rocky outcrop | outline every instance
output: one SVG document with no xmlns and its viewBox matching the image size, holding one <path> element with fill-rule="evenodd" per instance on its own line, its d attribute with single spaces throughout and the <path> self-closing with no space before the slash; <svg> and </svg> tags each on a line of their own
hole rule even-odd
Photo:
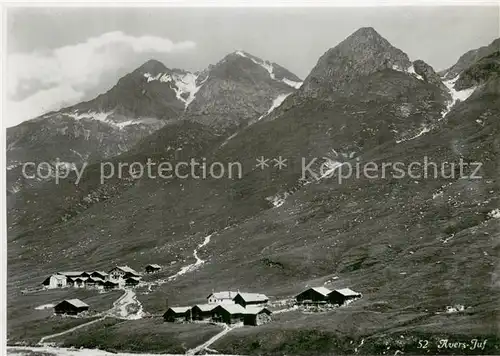
<svg viewBox="0 0 500 356">
<path fill-rule="evenodd" d="M 444 80 L 449 80 L 453 79 L 459 75 L 463 71 L 482 58 L 491 55 L 491 54 L 500 50 L 500 38 L 493 41 L 490 45 L 481 47 L 477 49 L 471 50 L 467 52 L 459 58 L 456 64 L 445 70 L 439 73 L 439 74 L 443 76 Z"/>
<path fill-rule="evenodd" d="M 301 83 L 299 78 L 281 66 L 261 59 L 243 51 L 237 51 L 228 55 L 218 63 L 207 71 L 207 78 L 200 90 L 196 93 L 196 97 L 187 109 L 184 118 L 207 125 L 217 130 L 235 130 L 262 116 L 272 107 L 273 103 L 278 97 L 292 93 Z"/>
<path fill-rule="evenodd" d="M 500 77 L 500 51 L 497 51 L 487 56 L 482 58 L 463 71 L 460 75 L 454 86 L 455 90 L 462 90 L 477 86 L 486 82 L 490 79 Z"/>
<path fill-rule="evenodd" d="M 442 88 L 444 90 L 446 90 L 446 86 L 442 82 L 441 77 L 436 73 L 432 67 L 422 60 L 415 60 L 413 63 L 414 69 L 416 74 L 420 75 L 424 80 L 424 81 Z"/>
</svg>

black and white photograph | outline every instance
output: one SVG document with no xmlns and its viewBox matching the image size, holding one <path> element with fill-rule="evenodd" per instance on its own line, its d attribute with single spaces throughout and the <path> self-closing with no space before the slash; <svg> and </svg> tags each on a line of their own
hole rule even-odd
<svg viewBox="0 0 500 356">
<path fill-rule="evenodd" d="M 206 355 L 234 356 L 433 355 L 500 355 L 500 2 L 402 2 L 392 1 L 314 2 L 221 2 L 2 3 L 2 119 L 3 161 L 2 234 L 3 352 L 7 356 L 153 356 Z"/>
</svg>

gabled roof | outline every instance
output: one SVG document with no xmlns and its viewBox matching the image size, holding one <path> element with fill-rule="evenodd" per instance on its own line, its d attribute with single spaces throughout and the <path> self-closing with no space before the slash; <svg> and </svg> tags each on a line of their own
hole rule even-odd
<svg viewBox="0 0 500 356">
<path fill-rule="evenodd" d="M 75 277 L 71 279 L 75 280 L 74 281 L 78 280 L 85 281 L 89 279 L 89 277 Z"/>
<path fill-rule="evenodd" d="M 191 309 L 192 308 L 188 306 L 186 307 L 170 307 L 167 311 L 168 313 L 168 310 L 172 310 L 175 314 L 184 313 Z"/>
<path fill-rule="evenodd" d="M 71 299 L 63 301 L 66 302 L 78 308 L 83 307 L 89 307 L 89 305 L 88 305 L 82 301 L 78 299 Z"/>
<path fill-rule="evenodd" d="M 126 273 L 130 273 L 139 276 L 137 275 L 141 275 L 139 273 L 130 267 L 128 266 L 117 266 L 113 268 L 109 271 L 115 270 L 113 269 L 118 269 Z"/>
<path fill-rule="evenodd" d="M 227 311 L 228 313 L 233 314 L 245 314 L 245 308 L 238 304 L 218 304 L 216 308 L 220 307 L 221 308 Z"/>
<path fill-rule="evenodd" d="M 89 274 L 95 274 L 93 273 L 99 274 L 105 276 L 106 276 L 109 274 L 103 271 L 94 271 Z"/>
<path fill-rule="evenodd" d="M 361 294 L 359 293 L 354 291 L 348 288 L 342 288 L 344 289 L 339 289 L 333 290 L 336 292 L 344 296 L 358 296 Z"/>
<path fill-rule="evenodd" d="M 313 288 L 309 288 L 298 294 L 300 295 L 305 292 L 311 290 L 313 290 L 318 293 L 324 296 L 325 298 L 330 292 L 331 294 L 331 290 L 327 289 L 329 288 L 321 287 L 311 287 Z"/>
<path fill-rule="evenodd" d="M 198 304 L 193 307 L 198 307 L 201 311 L 206 312 L 210 311 L 217 307 L 219 305 L 215 304 Z"/>
<path fill-rule="evenodd" d="M 88 281 L 97 282 L 105 283 L 104 282 L 104 280 L 98 277 L 90 277 L 89 276 Z"/>
<path fill-rule="evenodd" d="M 271 312 L 268 308 L 261 306 L 247 306 L 245 309 L 245 314 L 253 315 L 257 315 L 258 314 L 265 310 L 271 313 Z"/>
<path fill-rule="evenodd" d="M 214 292 L 210 294 L 207 298 L 207 299 L 212 296 L 213 296 L 218 299 L 230 299 L 232 300 L 238 293 L 239 292 L 229 291 L 222 291 L 220 292 Z"/>
<path fill-rule="evenodd" d="M 85 272 L 81 271 L 67 271 L 65 272 L 58 272 L 58 274 L 63 275 L 69 277 L 78 277 L 80 276 Z"/>
<path fill-rule="evenodd" d="M 238 293 L 238 295 L 240 295 L 245 302 L 264 302 L 268 300 L 268 298 L 266 295 L 257 293 Z"/>
<path fill-rule="evenodd" d="M 139 277 L 129 277 L 125 280 L 134 280 L 140 282 L 141 278 Z"/>
<path fill-rule="evenodd" d="M 112 285 L 119 285 L 119 283 L 114 281 L 108 280 L 103 283 L 109 285 L 111 284 Z"/>
<path fill-rule="evenodd" d="M 149 264 L 145 267 L 151 267 L 157 269 L 161 269 L 161 266 L 157 264 Z"/>
</svg>

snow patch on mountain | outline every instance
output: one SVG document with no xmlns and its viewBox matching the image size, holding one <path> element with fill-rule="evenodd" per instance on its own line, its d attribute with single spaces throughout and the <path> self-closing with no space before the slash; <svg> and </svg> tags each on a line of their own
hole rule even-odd
<svg viewBox="0 0 500 356">
<path fill-rule="evenodd" d="M 392 68 L 393 70 L 409 74 L 420 80 L 424 81 L 424 78 L 420 75 L 416 73 L 413 65 L 407 68 L 401 68 L 401 67 L 397 65 L 393 65 Z"/>
<path fill-rule="evenodd" d="M 286 78 L 283 78 L 283 82 L 288 85 L 295 88 L 295 89 L 299 89 L 303 83 L 304 82 L 298 82 L 290 80 Z"/>
<path fill-rule="evenodd" d="M 415 139 L 421 136 L 426 133 L 431 131 L 430 127 L 424 126 L 417 134 L 409 138 L 405 138 L 397 140 L 396 139 L 396 143 L 399 143 Z"/>
<path fill-rule="evenodd" d="M 408 73 L 413 75 L 414 76 L 418 79 L 424 81 L 424 78 L 420 75 L 416 73 L 413 65 L 411 65 L 407 70 Z"/>
<path fill-rule="evenodd" d="M 280 81 L 296 89 L 300 88 L 302 84 L 302 82 L 297 82 L 284 78 L 280 80 L 275 77 L 273 64 L 271 62 L 258 59 L 252 56 L 247 55 L 245 52 L 239 50 L 235 52 L 236 54 L 249 59 L 253 61 L 255 64 L 259 65 L 265 69 L 273 80 Z"/>
<path fill-rule="evenodd" d="M 186 72 L 182 73 L 173 72 L 171 73 L 160 73 L 153 77 L 150 73 L 144 73 L 144 77 L 147 78 L 147 82 L 156 81 L 167 83 L 171 83 L 175 86 L 171 88 L 175 91 L 177 99 L 184 102 L 186 108 L 194 99 L 196 94 L 204 83 L 208 78 L 208 77 L 203 80 L 198 86 L 196 82 L 199 75 L 194 74 L 190 72 Z"/>
<path fill-rule="evenodd" d="M 76 120 L 87 119 L 88 119 L 110 123 L 107 120 L 108 116 L 113 112 L 95 112 L 90 110 L 86 112 L 82 113 L 78 113 L 80 111 L 76 110 L 74 111 L 69 113 L 65 113 L 65 115 L 70 117 Z"/>
<path fill-rule="evenodd" d="M 447 107 L 442 113 L 442 119 L 450 112 L 452 108 L 456 103 L 460 101 L 464 101 L 471 96 L 477 87 L 473 87 L 459 91 L 455 90 L 454 87 L 455 82 L 458 80 L 459 76 L 459 75 L 450 80 L 444 81 L 443 82 L 448 89 L 452 97 L 452 99 L 448 102 Z"/>
<path fill-rule="evenodd" d="M 273 110 L 280 106 L 283 102 L 291 93 L 287 93 L 285 94 L 281 94 L 276 97 L 273 101 L 271 106 L 266 113 L 262 115 L 256 120 L 250 121 L 246 127 L 244 129 L 248 128 L 249 127 L 255 123 L 261 120 L 266 116 L 270 114 Z M 236 132 L 227 138 L 219 147 L 220 148 L 224 146 L 231 140 L 237 136 L 239 132 Z"/>
<path fill-rule="evenodd" d="M 63 114 L 76 120 L 81 120 L 83 119 L 100 121 L 109 125 L 115 126 L 121 130 L 128 126 L 140 124 L 156 124 L 160 122 L 160 120 L 153 118 L 144 118 L 132 119 L 125 121 L 117 122 L 110 119 L 110 115 L 113 114 L 113 111 L 105 112 L 95 112 L 90 110 L 81 114 L 78 110 L 74 110 L 76 111 L 68 112 Z"/>
<path fill-rule="evenodd" d="M 275 109 L 280 106 L 283 102 L 291 93 L 287 93 L 285 94 L 281 94 L 276 97 L 273 101 L 271 106 L 267 112 L 263 115 L 259 117 L 257 121 L 259 121 L 263 118 L 268 115 Z"/>
</svg>

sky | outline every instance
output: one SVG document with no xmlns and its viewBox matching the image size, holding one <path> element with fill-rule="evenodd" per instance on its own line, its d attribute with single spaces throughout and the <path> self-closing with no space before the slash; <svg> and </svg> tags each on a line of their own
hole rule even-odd
<svg viewBox="0 0 500 356">
<path fill-rule="evenodd" d="M 74 8 L 10 8 L 7 13 L 6 90 L 4 125 L 9 127 L 47 112 L 90 99 L 112 87 L 120 77 L 133 70 L 147 60 L 153 58 L 161 61 L 168 67 L 196 71 L 216 63 L 229 53 L 240 49 L 267 60 L 278 63 L 302 78 L 306 77 L 321 55 L 360 27 L 372 26 L 392 44 L 407 53 L 411 60 L 422 59 L 438 71 L 450 67 L 466 51 L 488 44 L 500 35 L 499 7 L 447 7 L 406 7 L 338 8 L 139 8 Z"/>
</svg>

